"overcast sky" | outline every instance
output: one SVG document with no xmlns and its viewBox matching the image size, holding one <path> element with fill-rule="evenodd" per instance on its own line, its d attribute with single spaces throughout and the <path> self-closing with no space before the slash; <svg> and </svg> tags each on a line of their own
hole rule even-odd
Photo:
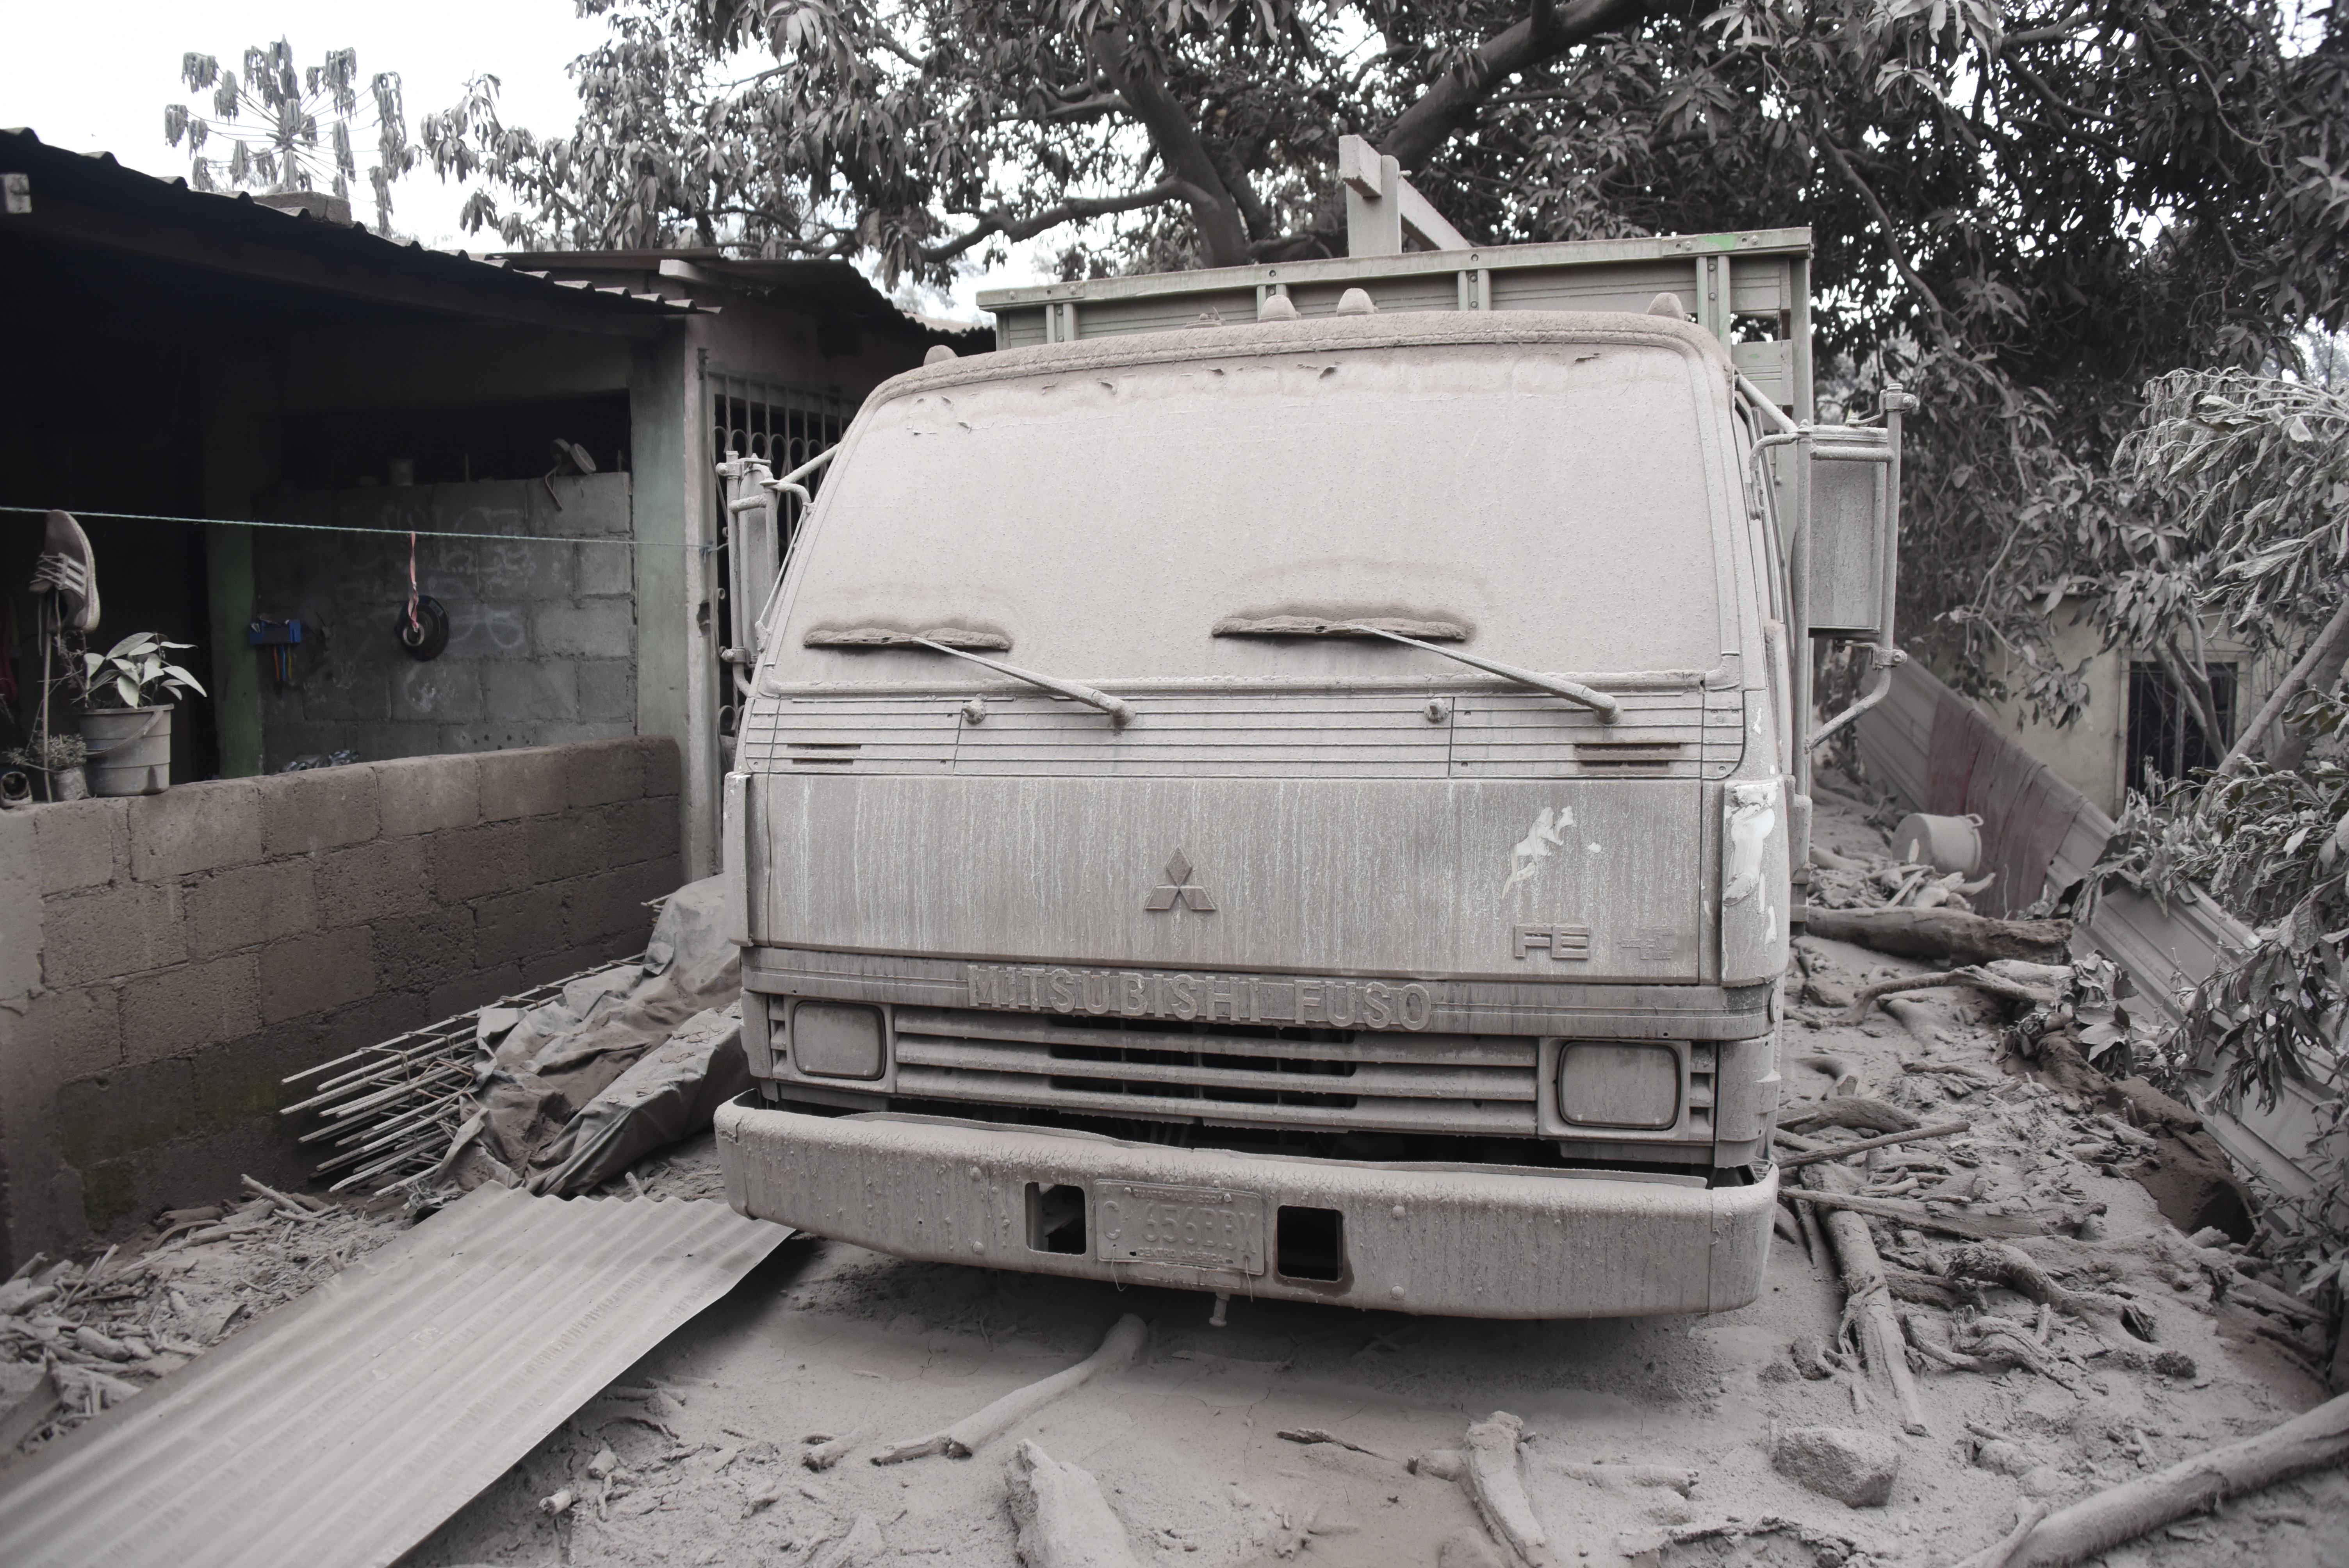
<svg viewBox="0 0 2349 1568">
<path fill-rule="evenodd" d="M 289 39 L 298 66 L 316 65 L 330 48 L 354 47 L 363 80 L 387 69 L 401 75 L 411 134 L 422 115 L 452 105 L 469 77 L 486 73 L 502 78 L 501 119 L 543 134 L 566 134 L 575 123 L 578 104 L 565 67 L 604 36 L 603 22 L 577 18 L 572 0 L 199 0 L 194 4 L 129 0 L 72 4 L 10 5 L 5 46 L 0 48 L 0 126 L 32 129 L 47 145 L 85 152 L 107 151 L 127 165 L 166 178 L 187 175 L 188 153 L 163 139 L 164 107 L 174 101 L 204 105 L 181 83 L 181 57 L 189 52 L 209 53 L 237 70 L 246 46 Z M 394 184 L 394 226 L 431 246 L 492 249 L 493 234 L 463 235 L 458 224 L 462 191 L 422 170 Z M 354 189 L 355 214 L 371 221 L 372 201 L 364 181 L 368 136 L 357 136 L 362 177 Z M 977 318 L 973 296 L 982 281 L 972 276 L 957 287 L 957 315 Z M 1024 253 L 983 286 L 1032 281 Z"/>
</svg>

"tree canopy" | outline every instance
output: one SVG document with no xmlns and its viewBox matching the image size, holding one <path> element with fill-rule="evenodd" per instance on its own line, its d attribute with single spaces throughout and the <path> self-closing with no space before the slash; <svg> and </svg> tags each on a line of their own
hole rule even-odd
<svg viewBox="0 0 2349 1568">
<path fill-rule="evenodd" d="M 1903 634 L 1974 690 L 2012 680 L 2045 710 L 2075 712 L 2082 688 L 2044 655 L 2047 613 L 2069 593 L 2106 593 L 2133 563 L 2132 490 L 2109 467 L 2147 380 L 2176 368 L 2289 362 L 2300 329 L 2341 327 L 2349 293 L 2349 15 L 2274 0 L 1443 0 L 1407 6 L 1380 0 L 579 0 L 612 21 L 607 42 L 575 65 L 584 111 L 573 135 L 546 139 L 500 123 L 491 80 L 421 129 L 436 166 L 475 185 L 467 221 L 518 246 L 730 243 L 757 254 L 850 257 L 932 284 L 1019 242 L 1066 240 L 1067 275 L 1342 253 L 1333 167 L 1340 132 L 1369 137 L 1472 239 L 1492 242 L 1807 224 L 1813 231 L 1820 361 L 1860 377 L 1897 370 L 1927 397 L 1911 447 Z M 2177 634 L 2184 599 L 2158 607 Z"/>
</svg>

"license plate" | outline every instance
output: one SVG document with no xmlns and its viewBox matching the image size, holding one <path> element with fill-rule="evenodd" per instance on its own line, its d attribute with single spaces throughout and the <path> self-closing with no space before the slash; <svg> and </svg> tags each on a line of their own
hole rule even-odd
<svg viewBox="0 0 2349 1568">
<path fill-rule="evenodd" d="M 1213 1189 L 1110 1182 L 1096 1185 L 1094 1196 L 1099 1241 L 1097 1256 L 1102 1261 L 1162 1264 L 1256 1275 L 1265 1272 L 1264 1203 L 1260 1195 Z"/>
</svg>

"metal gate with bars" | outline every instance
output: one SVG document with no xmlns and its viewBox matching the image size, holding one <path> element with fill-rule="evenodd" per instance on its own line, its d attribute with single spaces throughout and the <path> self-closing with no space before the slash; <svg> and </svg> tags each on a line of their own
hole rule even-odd
<svg viewBox="0 0 2349 1568">
<path fill-rule="evenodd" d="M 716 591 L 719 747 L 729 752 L 740 707 L 740 686 L 756 653 L 751 629 L 779 574 L 801 520 L 802 505 L 795 496 L 765 490 L 760 481 L 787 474 L 837 444 L 855 409 L 851 399 L 712 368 L 708 377 L 711 445 L 709 459 L 720 478 L 715 488 Z M 811 494 L 821 480 L 821 472 L 804 481 Z"/>
</svg>

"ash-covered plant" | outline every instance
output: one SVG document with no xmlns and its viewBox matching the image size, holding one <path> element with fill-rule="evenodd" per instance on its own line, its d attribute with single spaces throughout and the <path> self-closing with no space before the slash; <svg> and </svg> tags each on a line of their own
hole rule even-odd
<svg viewBox="0 0 2349 1568">
<path fill-rule="evenodd" d="M 84 766 L 88 759 L 88 748 L 82 738 L 75 734 L 51 734 L 47 736 L 31 738 L 25 745 L 5 751 L 5 759 L 11 766 L 51 772 Z"/>
<path fill-rule="evenodd" d="M 2127 594 L 2162 576 L 2192 622 L 2216 615 L 2253 646 L 2305 644 L 2292 670 L 2218 769 L 2131 798 L 2089 891 L 2126 885 L 2166 906 L 2207 894 L 2255 928 L 2250 942 L 2190 994 L 2168 1054 L 2197 1070 L 2218 1103 L 2271 1108 L 2294 1084 L 2317 1100 L 2312 1195 L 2268 1194 L 2268 1225 L 2306 1294 L 2323 1294 L 2335 1309 L 2349 1290 L 2349 1072 L 2342 1040 L 2349 1023 L 2349 765 L 2339 757 L 2349 706 L 2338 687 L 2349 650 L 2349 394 L 2302 382 L 2232 371 L 2163 377 L 2147 388 L 2147 420 L 2119 449 L 2120 465 L 2158 513 L 2166 548 L 2134 584 L 2123 584 L 2111 613 L 2124 619 L 2148 610 L 2152 593 Z"/>
<path fill-rule="evenodd" d="M 163 696 L 175 701 L 191 691 L 205 696 L 202 686 L 189 671 L 166 660 L 166 650 L 188 650 L 192 645 L 165 641 L 158 633 L 137 633 L 124 638 L 105 654 L 84 652 L 82 683 L 85 707 L 94 709 L 135 708 L 151 706 Z"/>
</svg>

